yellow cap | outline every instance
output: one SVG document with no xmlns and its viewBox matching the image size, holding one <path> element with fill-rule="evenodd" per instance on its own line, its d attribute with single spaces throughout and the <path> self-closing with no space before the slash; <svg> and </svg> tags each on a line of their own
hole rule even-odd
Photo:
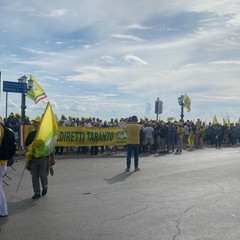
<svg viewBox="0 0 240 240">
<path fill-rule="evenodd" d="M 31 121 L 35 122 L 41 122 L 42 118 L 39 116 L 36 117 L 36 118 Z"/>
</svg>

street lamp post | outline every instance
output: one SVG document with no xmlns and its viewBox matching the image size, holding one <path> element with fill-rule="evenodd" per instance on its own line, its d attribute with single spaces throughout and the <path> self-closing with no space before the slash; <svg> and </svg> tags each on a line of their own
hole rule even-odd
<svg viewBox="0 0 240 240">
<path fill-rule="evenodd" d="M 27 82 L 27 78 L 25 75 L 18 79 L 19 84 L 20 83 L 25 83 L 27 84 L 26 89 L 26 91 L 21 94 L 21 123 L 24 124 L 25 124 L 25 118 L 26 114 L 25 116 L 26 104 L 26 92 L 31 89 L 33 85 L 33 81 L 30 79 L 28 80 L 28 84 Z"/>
<path fill-rule="evenodd" d="M 179 98 L 178 96 L 178 102 L 181 107 L 181 115 L 180 116 L 182 121 L 183 121 L 184 115 L 184 97 L 182 94 Z"/>
</svg>

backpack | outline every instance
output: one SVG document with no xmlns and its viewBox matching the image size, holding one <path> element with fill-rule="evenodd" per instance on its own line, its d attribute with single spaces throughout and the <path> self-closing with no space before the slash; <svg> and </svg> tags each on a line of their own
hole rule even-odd
<svg viewBox="0 0 240 240">
<path fill-rule="evenodd" d="M 6 127 L 1 123 L 0 124 L 3 126 L 4 130 L 4 136 L 1 143 L 0 150 L 0 159 L 5 160 L 10 160 L 14 156 L 16 149 L 16 143 L 14 133 L 11 129 Z"/>
</svg>

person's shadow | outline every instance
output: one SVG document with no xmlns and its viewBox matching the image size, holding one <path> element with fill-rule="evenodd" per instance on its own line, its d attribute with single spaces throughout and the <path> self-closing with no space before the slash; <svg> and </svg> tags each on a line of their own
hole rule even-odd
<svg viewBox="0 0 240 240">
<path fill-rule="evenodd" d="M 134 172 L 124 172 L 126 171 L 123 172 L 116 175 L 111 178 L 108 179 L 106 178 L 103 179 L 105 180 L 109 183 L 107 184 L 114 184 L 118 182 L 122 182 L 126 180 L 125 179 L 129 177 Z"/>
<path fill-rule="evenodd" d="M 24 199 L 17 202 L 9 202 L 7 203 L 8 207 L 8 216 L 6 217 L 0 217 L 0 233 L 1 231 L 2 226 L 6 224 L 8 220 L 9 217 L 16 214 L 20 213 L 27 210 L 29 208 L 34 207 L 36 202 L 31 199 Z"/>
<path fill-rule="evenodd" d="M 1 234 L 2 229 L 1 231 L 1 229 L 4 224 L 6 224 L 6 223 L 8 219 L 8 217 L 0 217 L 0 236 Z"/>
</svg>

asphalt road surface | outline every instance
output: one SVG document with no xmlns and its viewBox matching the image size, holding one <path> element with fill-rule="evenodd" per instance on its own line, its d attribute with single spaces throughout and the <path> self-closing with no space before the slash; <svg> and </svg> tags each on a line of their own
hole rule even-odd
<svg viewBox="0 0 240 240">
<path fill-rule="evenodd" d="M 16 169 L 8 168 L 8 175 L 12 180 L 6 177 L 4 179 L 9 185 L 3 184 L 8 203 L 9 213 L 8 217 L 0 219 L 0 240 L 122 240 L 240 240 L 240 147 L 230 147 L 220 149 L 206 148 L 202 150 L 190 151 L 185 150 L 180 154 L 146 154 L 140 156 L 140 171 L 134 172 L 132 167 L 130 172 L 126 173 L 125 168 L 126 154 L 123 152 L 112 155 L 87 156 L 71 154 L 66 154 L 56 157 L 55 176 L 49 176 L 49 190 L 47 195 L 37 200 L 30 199 L 33 195 L 29 171 L 25 171 L 18 192 L 16 192 L 24 166 L 24 159 L 21 159 L 12 166 Z"/>
</svg>

